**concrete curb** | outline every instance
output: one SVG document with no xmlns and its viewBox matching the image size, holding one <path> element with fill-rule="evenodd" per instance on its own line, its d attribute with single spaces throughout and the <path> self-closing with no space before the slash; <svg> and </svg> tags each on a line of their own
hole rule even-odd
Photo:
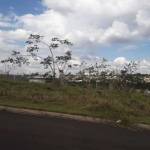
<svg viewBox="0 0 150 150">
<path fill-rule="evenodd" d="M 142 129 L 150 130 L 150 125 L 144 124 L 138 124 L 137 126 Z"/>
<path fill-rule="evenodd" d="M 35 110 L 26 109 L 18 108 L 8 107 L 4 106 L 0 106 L 0 111 L 6 111 L 14 113 L 26 114 L 31 115 L 46 116 L 55 117 L 67 119 L 72 119 L 74 120 L 83 121 L 97 123 L 110 124 L 114 124 L 112 125 L 118 124 L 114 121 L 113 121 L 105 119 L 96 118 L 83 116 L 75 115 L 67 114 L 52 112 L 43 111 Z M 138 127 L 142 129 L 150 130 L 150 125 L 142 124 L 137 124 Z"/>
<path fill-rule="evenodd" d="M 32 115 L 45 116 L 56 117 L 60 118 L 71 119 L 75 120 L 84 121 L 98 123 L 106 123 L 113 124 L 116 123 L 110 120 L 103 119 L 90 117 L 76 115 L 66 114 L 53 112 L 41 111 L 37 110 L 33 110 L 18 108 L 8 107 L 4 106 L 0 106 L 0 111 L 4 111 L 16 113 L 27 114 Z"/>
</svg>

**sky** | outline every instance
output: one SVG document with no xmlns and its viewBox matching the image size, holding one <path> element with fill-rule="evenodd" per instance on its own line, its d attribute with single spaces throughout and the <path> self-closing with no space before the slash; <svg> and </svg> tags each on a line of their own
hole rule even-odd
<svg viewBox="0 0 150 150">
<path fill-rule="evenodd" d="M 63 39 L 67 39 L 75 45 L 63 47 L 54 50 L 54 55 L 63 55 L 67 50 L 71 50 L 73 59 L 70 63 L 82 63 L 80 61 L 93 62 L 96 58 L 98 62 L 103 57 L 107 59 L 110 64 L 115 65 L 116 63 L 121 66 L 132 61 L 141 61 L 137 71 L 141 73 L 150 73 L 150 0 L 0 0 L 0 61 L 9 57 L 11 57 L 12 50 L 21 51 L 19 52 L 25 53 L 27 47 L 26 42 L 30 34 L 39 34 L 44 36 L 44 40 L 47 44 L 51 44 L 51 38 L 56 37 Z M 11 72 L 20 73 L 45 72 L 42 66 L 37 62 L 30 58 L 31 63 L 28 67 L 24 65 L 20 68 L 16 67 L 11 70 Z M 49 53 L 41 47 L 40 55 L 47 56 Z M 5 67 L 0 63 L 0 71 L 4 71 Z"/>
</svg>

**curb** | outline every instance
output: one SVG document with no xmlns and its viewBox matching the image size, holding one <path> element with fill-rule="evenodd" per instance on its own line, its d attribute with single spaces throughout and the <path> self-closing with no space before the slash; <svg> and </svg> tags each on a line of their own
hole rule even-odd
<svg viewBox="0 0 150 150">
<path fill-rule="evenodd" d="M 144 124 L 138 124 L 137 126 L 142 129 L 150 130 L 150 125 Z"/>
<path fill-rule="evenodd" d="M 30 115 L 45 116 L 54 117 L 67 119 L 71 119 L 81 121 L 83 121 L 97 123 L 104 123 L 102 124 L 106 123 L 105 124 L 109 123 L 110 124 L 114 124 L 115 122 L 110 120 L 97 118 L 83 116 L 75 115 L 67 114 L 52 112 L 43 111 L 35 110 L 26 109 L 18 108 L 8 107 L 4 106 L 0 106 L 0 111 L 3 111 L 15 113 L 26 114 Z"/>
<path fill-rule="evenodd" d="M 61 113 L 51 112 L 44 111 L 34 110 L 27 109 L 17 108 L 2 106 L 0 106 L 0 111 L 3 111 L 15 113 L 26 114 L 30 115 L 45 116 L 61 118 L 66 119 L 71 119 L 80 121 L 84 121 L 88 122 L 97 123 L 109 124 L 113 125 L 118 124 L 114 121 L 113 121 L 105 119 L 96 118 L 83 116 L 75 115 Z M 150 125 L 144 124 L 136 124 L 137 126 L 138 127 L 142 129 L 149 130 L 150 130 Z"/>
</svg>

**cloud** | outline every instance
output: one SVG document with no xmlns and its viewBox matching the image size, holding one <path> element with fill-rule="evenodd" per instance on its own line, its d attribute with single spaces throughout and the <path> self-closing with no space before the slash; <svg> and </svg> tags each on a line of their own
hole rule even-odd
<svg viewBox="0 0 150 150">
<path fill-rule="evenodd" d="M 119 49 L 118 52 L 127 51 L 132 50 L 137 48 L 137 46 L 135 45 L 127 45 L 129 46 L 125 46 Z"/>
<path fill-rule="evenodd" d="M 13 40 L 24 41 L 24 43 L 32 32 L 31 31 L 27 31 L 23 29 L 19 29 L 15 30 L 16 31 L 12 30 L 4 31 L 6 30 L 0 30 L 0 37 L 2 37 L 4 41 Z"/>
<path fill-rule="evenodd" d="M 75 4 L 75 2 L 74 1 L 66 0 L 54 0 L 56 1 L 52 0 L 52 1 L 47 0 L 43 0 L 42 3 L 43 5 L 49 8 L 53 9 L 62 13 L 72 12 L 70 11 L 72 11 L 72 7 L 70 7 L 71 5 L 74 6 L 71 4 Z"/>
<path fill-rule="evenodd" d="M 69 41 L 73 42 L 74 46 L 67 50 L 72 50 L 78 59 L 82 59 L 83 58 L 89 60 L 93 58 L 88 55 L 85 55 L 86 51 L 98 49 L 101 46 L 121 44 L 126 45 L 117 51 L 125 51 L 137 48 L 138 47 L 132 43 L 150 39 L 150 0 L 127 0 L 123 1 L 119 0 L 42 0 L 42 5 L 47 8 L 42 13 L 38 15 L 28 14 L 20 16 L 13 14 L 6 16 L 0 13 L 0 27 L 8 29 L 6 30 L 0 30 L 0 40 L 2 45 L 10 44 L 9 45 L 10 48 L 6 51 L 11 51 L 13 45 L 15 48 L 18 41 L 26 41 L 27 37 L 32 33 L 37 33 L 45 36 L 44 41 L 50 45 L 51 37 L 57 37 L 61 39 L 69 39 Z M 113 63 L 117 62 L 122 64 L 129 61 L 123 57 L 117 57 Z M 61 47 L 53 52 L 56 54 L 60 55 L 66 51 L 65 47 Z M 8 28 L 13 26 L 13 30 Z M 1 51 L 5 50 L 0 49 Z M 33 9 L 37 9 L 36 7 Z M 2 57 L 0 54 L 0 58 Z"/>
<path fill-rule="evenodd" d="M 2 22 L 11 21 L 11 18 L 3 15 L 3 14 L 0 13 L 0 21 Z"/>
<path fill-rule="evenodd" d="M 128 60 L 124 57 L 119 57 L 115 59 L 114 62 L 110 62 L 110 64 L 114 69 L 119 70 L 120 70 L 124 69 L 124 65 L 129 63 L 133 60 Z M 138 66 L 137 64 L 137 68 L 136 72 L 139 73 L 148 73 L 149 75 L 150 69 L 150 60 L 148 60 L 142 59 L 144 60 L 140 60 L 139 63 L 140 62 Z M 138 61 L 134 61 L 137 63 Z"/>
<path fill-rule="evenodd" d="M 139 10 L 136 16 L 136 21 L 139 27 L 139 33 L 142 37 L 147 38 L 149 38 L 150 40 L 150 11 L 146 10 Z"/>
<path fill-rule="evenodd" d="M 6 43 L 2 41 L 0 41 L 0 61 L 3 59 L 5 59 L 11 56 L 12 50 L 19 51 L 23 52 L 25 49 L 25 48 L 20 46 L 15 43 L 16 44 L 12 43 L 14 44 L 10 43 Z"/>
<path fill-rule="evenodd" d="M 139 26 L 144 26 L 147 27 L 145 28 L 150 27 L 150 16 L 149 11 L 141 10 L 139 10 L 137 15 L 136 16 L 136 21 Z"/>
<path fill-rule="evenodd" d="M 61 15 L 53 11 L 48 11 L 43 14 L 37 15 L 35 16 L 31 14 L 23 15 L 25 16 L 18 17 L 19 23 L 20 21 L 20 26 L 26 30 L 33 31 L 31 32 L 36 32 L 45 36 L 49 37 L 56 36 L 60 36 L 65 34 L 66 33 L 66 29 L 64 25 L 65 21 L 65 18 Z"/>
<path fill-rule="evenodd" d="M 16 27 L 10 23 L 6 22 L 0 22 L 0 27 Z"/>
<path fill-rule="evenodd" d="M 130 43 L 132 40 L 131 32 L 130 31 L 127 24 L 124 23 L 119 21 L 115 21 L 112 23 L 112 27 L 111 27 L 104 31 L 103 35 L 102 36 L 99 41 L 101 43 L 115 44 L 119 43 L 117 44 L 122 43 Z"/>
<path fill-rule="evenodd" d="M 128 61 L 127 61 L 125 57 L 119 57 L 115 59 L 114 62 L 120 64 L 124 64 L 130 62 Z"/>
<path fill-rule="evenodd" d="M 81 56 L 80 59 L 81 61 L 86 60 L 86 61 L 91 60 L 93 59 L 89 56 L 83 55 L 85 56 Z"/>
<path fill-rule="evenodd" d="M 46 10 L 43 14 L 34 16 L 30 14 L 19 17 L 19 20 L 22 24 L 24 29 L 30 30 L 49 35 L 54 35 L 70 38 L 74 43 L 78 43 L 81 41 L 79 45 L 83 45 L 88 42 L 106 44 L 129 43 L 136 40 L 135 34 L 139 36 L 138 29 L 138 24 L 136 21 L 136 19 L 139 9 L 146 9 L 148 13 L 147 0 L 142 1 L 142 5 L 138 4 L 137 0 L 128 0 L 125 2 L 121 2 L 117 0 L 110 0 L 112 1 L 106 0 L 107 1 L 89 0 L 85 1 L 81 0 L 76 0 L 78 1 L 72 0 L 73 1 L 65 0 L 43 0 L 42 3 L 45 6 L 50 9 Z M 42 30 L 46 28 L 48 30 Z M 134 28 L 132 27 L 134 23 Z M 136 26 L 135 22 L 137 23 Z"/>
<path fill-rule="evenodd" d="M 140 66 L 141 69 L 147 69 L 149 67 L 145 66 Z"/>
<path fill-rule="evenodd" d="M 45 5 L 48 9 L 43 12 L 42 14 L 38 15 L 27 14 L 22 16 L 15 16 L 18 20 L 18 26 L 25 30 L 36 32 L 43 35 L 47 37 L 57 36 L 61 38 L 67 38 L 71 40 L 76 46 L 84 46 L 88 44 L 88 42 L 92 49 L 95 45 L 104 44 L 115 44 L 130 43 L 139 39 L 149 37 L 149 28 L 148 30 L 149 22 L 150 6 L 148 0 L 143 0 L 141 5 L 141 1 L 137 0 L 128 0 L 124 1 L 116 0 L 85 0 L 87 1 L 81 0 L 50 0 L 52 1 L 46 0 L 41 1 L 44 7 Z"/>
</svg>

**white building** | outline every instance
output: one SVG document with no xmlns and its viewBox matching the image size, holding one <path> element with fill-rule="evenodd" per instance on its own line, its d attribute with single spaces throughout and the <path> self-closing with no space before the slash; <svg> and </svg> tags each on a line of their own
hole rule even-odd
<svg viewBox="0 0 150 150">
<path fill-rule="evenodd" d="M 33 77 L 28 77 L 28 81 L 31 82 L 45 83 L 46 82 L 46 78 L 45 77 L 35 76 Z"/>
</svg>

